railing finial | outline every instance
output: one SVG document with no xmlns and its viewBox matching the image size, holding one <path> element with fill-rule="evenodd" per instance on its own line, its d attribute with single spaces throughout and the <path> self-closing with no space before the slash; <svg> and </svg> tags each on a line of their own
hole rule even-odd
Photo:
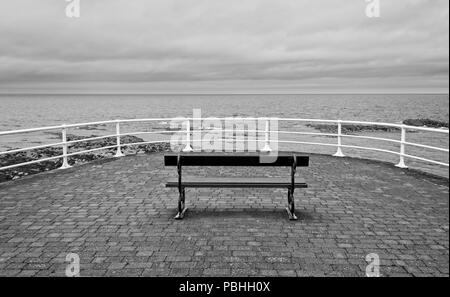
<svg viewBox="0 0 450 297">
<path fill-rule="evenodd" d="M 117 151 L 115 155 L 116 159 L 117 158 L 125 156 L 122 152 L 121 149 L 121 142 L 120 125 L 120 121 L 118 118 L 116 121 L 116 139 Z"/>
<path fill-rule="evenodd" d="M 342 120 L 337 120 L 338 126 L 337 140 L 338 138 L 337 152 L 332 156 L 339 157 L 345 157 L 345 156 L 342 151 Z"/>
<path fill-rule="evenodd" d="M 183 152 L 193 152 L 193 149 L 191 145 L 191 134 L 190 119 L 186 120 L 186 144 L 184 150 L 183 148 Z"/>
<path fill-rule="evenodd" d="M 405 164 L 405 153 L 406 135 L 406 125 L 402 125 L 401 129 L 401 133 L 400 152 L 400 160 L 398 164 L 394 166 L 401 168 L 406 169 L 409 167 Z"/>
<path fill-rule="evenodd" d="M 264 131 L 265 137 L 265 146 L 261 149 L 261 153 L 262 152 L 268 153 L 273 151 L 272 150 L 270 146 L 270 121 L 267 119 L 265 123 L 265 133 Z"/>
<path fill-rule="evenodd" d="M 71 167 L 68 162 L 68 153 L 67 134 L 67 129 L 65 124 L 63 124 L 62 127 L 62 142 L 63 152 L 63 156 L 62 167 L 61 165 L 60 169 L 66 169 Z"/>
</svg>

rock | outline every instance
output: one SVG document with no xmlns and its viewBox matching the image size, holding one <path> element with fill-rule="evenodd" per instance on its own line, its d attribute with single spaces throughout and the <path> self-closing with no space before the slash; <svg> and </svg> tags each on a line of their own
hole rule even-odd
<svg viewBox="0 0 450 297">
<path fill-rule="evenodd" d="M 408 119 L 404 121 L 403 120 L 403 124 L 411 126 L 423 127 L 436 128 L 449 128 L 449 123 L 447 122 L 439 121 L 428 119 Z"/>
<path fill-rule="evenodd" d="M 380 126 L 362 125 L 342 125 L 342 133 L 346 133 L 347 134 L 351 133 L 364 132 L 396 132 L 400 130 L 399 128 L 391 127 Z M 335 134 L 338 132 L 338 128 L 336 124 L 332 125 L 328 124 L 308 124 L 305 126 L 310 127 L 319 130 L 319 131 L 324 133 Z"/>
<path fill-rule="evenodd" d="M 30 151 L 8 154 L 0 156 L 0 167 L 27 162 L 40 159 L 62 155 L 62 147 L 49 147 Z M 42 162 L 24 166 L 14 169 L 4 170 L 0 171 L 0 183 L 5 181 L 18 179 L 22 176 L 29 175 L 52 170 L 59 168 L 62 164 L 62 159 L 56 159 L 58 160 Z M 109 158 L 115 155 L 117 149 L 101 150 L 79 155 L 69 157 L 69 164 L 82 164 L 97 160 Z M 69 152 L 83 151 L 103 147 L 115 145 L 117 140 L 114 136 L 108 138 L 71 144 L 69 147 Z M 139 152 L 146 153 L 162 152 L 171 150 L 169 143 L 151 144 L 138 145 L 131 147 L 123 147 L 122 150 L 125 154 L 135 154 Z M 143 139 L 133 136 L 125 136 L 121 138 L 121 144 L 144 142 Z M 98 137 L 93 135 L 87 137 L 69 134 L 67 137 L 68 141 L 79 140 L 86 138 Z"/>
</svg>

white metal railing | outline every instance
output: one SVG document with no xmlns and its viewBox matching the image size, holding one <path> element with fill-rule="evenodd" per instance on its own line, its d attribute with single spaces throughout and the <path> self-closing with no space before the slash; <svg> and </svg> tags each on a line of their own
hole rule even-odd
<svg viewBox="0 0 450 297">
<path fill-rule="evenodd" d="M 406 139 L 407 135 L 407 131 L 421 131 L 445 134 L 449 134 L 449 129 L 440 129 L 410 126 L 398 124 L 374 122 L 354 121 L 311 119 L 279 118 L 271 118 L 266 120 L 265 129 L 252 131 L 246 130 L 231 130 L 235 132 L 251 132 L 264 134 L 264 140 L 264 147 L 261 151 L 271 151 L 270 143 L 283 143 L 299 145 L 329 146 L 338 148 L 334 156 L 339 157 L 344 157 L 343 148 L 374 151 L 392 154 L 399 156 L 399 161 L 396 166 L 402 168 L 407 168 L 405 158 L 413 159 L 442 166 L 448 167 L 450 164 L 418 156 L 411 155 L 406 153 L 406 147 L 411 146 L 443 152 L 449 153 L 449 149 L 409 142 Z M 62 147 L 62 155 L 51 157 L 0 167 L 0 171 L 52 160 L 62 159 L 62 164 L 61 169 L 70 168 L 68 157 L 101 150 L 112 149 L 116 149 L 115 157 L 123 157 L 122 147 L 147 144 L 166 143 L 170 140 L 154 141 L 148 141 L 132 143 L 121 143 L 121 137 L 135 135 L 185 133 L 185 145 L 183 151 L 187 152 L 194 151 L 191 144 L 199 140 L 191 140 L 191 135 L 194 131 L 191 128 L 191 121 L 198 120 L 205 120 L 198 118 L 185 118 L 186 129 L 183 131 L 153 131 L 122 133 L 120 129 L 122 123 L 137 123 L 169 121 L 174 120 L 171 118 L 154 118 L 152 119 L 138 119 L 118 120 L 94 122 L 26 129 L 0 132 L 0 141 L 2 136 L 35 132 L 52 131 L 57 130 L 61 131 L 61 142 L 24 148 L 9 150 L 0 152 L 0 156 L 10 154 L 44 148 L 53 147 Z M 292 131 L 275 131 L 280 134 L 301 135 L 337 137 L 337 143 L 325 143 L 301 141 L 270 139 L 270 133 L 273 132 L 270 127 L 270 120 L 274 120 L 280 122 L 312 122 L 333 124 L 337 124 L 337 133 L 327 133 Z M 349 125 L 356 125 L 379 126 L 396 128 L 401 131 L 399 140 L 375 137 L 371 136 L 353 135 L 344 134 L 342 130 L 344 124 Z M 104 125 L 107 124 L 115 124 L 115 134 L 69 141 L 67 139 L 67 129 L 84 127 L 89 126 Z M 400 151 L 395 151 L 384 149 L 344 144 L 344 138 L 353 138 L 373 140 L 395 143 L 400 144 Z M 109 138 L 116 137 L 116 144 L 92 149 L 69 153 L 70 145 L 77 143 Z M 251 121 L 262 120 L 259 118 L 226 118 L 226 120 L 247 121 Z M 221 129 L 222 132 L 229 131 Z M 219 120 L 225 120 L 224 117 Z"/>
</svg>

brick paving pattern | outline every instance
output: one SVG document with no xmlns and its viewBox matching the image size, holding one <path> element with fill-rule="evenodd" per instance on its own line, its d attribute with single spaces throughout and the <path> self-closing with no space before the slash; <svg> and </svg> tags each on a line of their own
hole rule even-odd
<svg viewBox="0 0 450 297">
<path fill-rule="evenodd" d="M 448 181 L 396 168 L 391 165 L 372 161 L 311 155 L 311 167 L 301 169 L 298 174 L 305 177 L 311 188 L 295 192 L 298 221 L 289 221 L 284 209 L 287 198 L 286 190 L 238 189 L 187 189 L 187 205 L 189 209 L 184 220 L 175 222 L 177 190 L 164 188 L 165 179 L 176 176 L 176 168 L 164 168 L 161 154 L 131 156 L 100 163 L 93 163 L 61 171 L 54 171 L 0 184 L 0 276 L 65 276 L 67 253 L 79 253 L 81 263 L 81 276 L 365 276 L 367 254 L 376 253 L 380 256 L 382 276 L 449 276 L 449 236 Z M 246 176 L 289 176 L 289 169 L 233 168 L 185 168 L 184 175 L 210 176 L 215 175 Z"/>
</svg>

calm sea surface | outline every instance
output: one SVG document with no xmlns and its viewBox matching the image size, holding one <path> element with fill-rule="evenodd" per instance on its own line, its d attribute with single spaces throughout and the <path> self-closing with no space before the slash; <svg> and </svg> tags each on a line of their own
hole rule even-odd
<svg viewBox="0 0 450 297">
<path fill-rule="evenodd" d="M 219 117 L 234 116 L 262 116 L 353 120 L 399 122 L 409 118 L 427 118 L 448 121 L 449 115 L 449 95 L 443 95 L 187 95 L 55 95 L 0 95 L 0 131 L 45 126 L 66 123 L 74 123 L 118 119 L 188 116 L 192 114 L 192 108 L 201 108 L 204 116 L 215 116 Z"/>
<path fill-rule="evenodd" d="M 0 99 L 0 131 L 12 130 L 55 125 L 119 119 L 190 117 L 194 108 L 200 108 L 204 117 L 266 117 L 355 120 L 399 123 L 408 118 L 426 118 L 448 122 L 449 117 L 449 95 L 443 95 L 62 95 L 20 95 L 8 96 L 2 95 Z M 50 131 L 4 136 L 0 137 L 0 151 L 16 148 L 60 142 L 59 131 Z M 331 137 L 279 134 L 280 150 L 293 150 L 318 153 L 332 154 L 336 151 L 334 146 L 316 146 L 286 143 L 285 140 L 335 144 L 336 139 Z M 449 144 L 448 134 L 419 132 L 407 134 L 407 141 L 446 148 Z M 121 124 L 121 133 L 133 132 L 158 131 L 168 130 L 168 121 Z M 72 128 L 67 133 L 85 136 L 93 136 L 110 135 L 115 133 L 115 124 L 88 127 Z M 397 143 L 364 139 L 346 138 L 344 144 L 379 148 L 398 152 L 399 148 Z M 398 156 L 384 153 L 346 148 L 344 153 L 349 156 L 382 160 L 394 163 L 398 161 Z M 448 163 L 449 153 L 409 146 L 406 153 Z M 448 176 L 448 168 L 408 159 L 408 166 L 442 175 Z M 302 123 L 294 122 L 279 122 L 279 130 L 313 132 L 318 131 Z M 368 131 L 357 134 L 399 140 L 399 132 Z M 139 134 L 145 141 L 168 140 L 168 134 Z"/>
</svg>

